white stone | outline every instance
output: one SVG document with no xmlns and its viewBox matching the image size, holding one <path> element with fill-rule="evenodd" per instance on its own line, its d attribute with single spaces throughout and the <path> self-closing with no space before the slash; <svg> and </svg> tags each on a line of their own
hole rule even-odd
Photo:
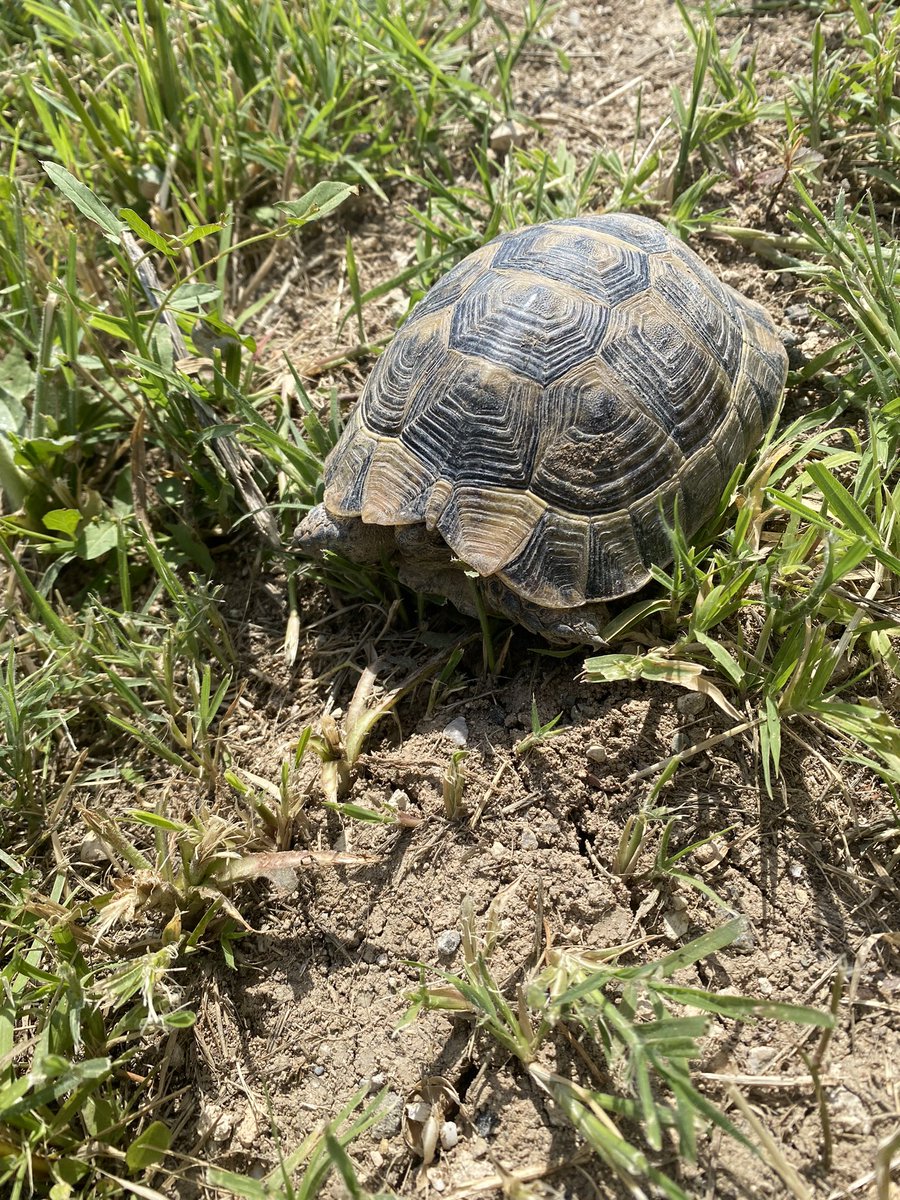
<svg viewBox="0 0 900 1200">
<path fill-rule="evenodd" d="M 449 929 L 442 932 L 438 937 L 436 941 L 436 945 L 437 953 L 442 956 L 449 957 L 453 955 L 459 947 L 461 940 L 461 935 L 457 930 Z"/>
<path fill-rule="evenodd" d="M 458 1128 L 456 1123 L 452 1121 L 445 1121 L 441 1127 L 440 1134 L 440 1144 L 445 1151 L 449 1151 L 457 1145 L 459 1138 Z"/>
<path fill-rule="evenodd" d="M 401 812 L 406 811 L 409 804 L 409 798 L 407 793 L 401 789 L 395 789 L 388 799 L 387 804 L 391 807 Z"/>
<path fill-rule="evenodd" d="M 464 717 L 458 716 L 448 723 L 442 731 L 442 736 L 453 744 L 459 747 L 466 746 L 468 738 L 468 726 Z"/>
</svg>

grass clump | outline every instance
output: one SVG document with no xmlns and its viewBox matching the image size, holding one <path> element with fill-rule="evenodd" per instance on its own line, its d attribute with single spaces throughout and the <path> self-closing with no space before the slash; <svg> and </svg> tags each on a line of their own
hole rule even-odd
<svg viewBox="0 0 900 1200">
<path fill-rule="evenodd" d="M 830 1028 L 832 1015 L 803 1007 L 717 992 L 677 982 L 672 976 L 727 948 L 743 932 L 743 921 L 735 920 L 655 960 L 629 966 L 620 961 L 635 947 L 622 946 L 601 950 L 550 949 L 545 969 L 528 973 L 512 990 L 501 987 L 489 964 L 499 941 L 500 897 L 486 914 L 483 932 L 477 929 L 471 902 L 466 901 L 462 915 L 463 972 L 459 974 L 418 965 L 441 979 L 441 985 L 421 985 L 404 1020 L 409 1021 L 422 1011 L 437 1010 L 472 1019 L 480 1037 L 494 1041 L 521 1066 L 539 1092 L 547 1095 L 615 1177 L 629 1189 L 650 1182 L 671 1200 L 688 1200 L 689 1195 L 653 1158 L 671 1138 L 683 1163 L 695 1162 L 698 1130 L 711 1123 L 752 1150 L 752 1144 L 731 1119 L 693 1084 L 689 1064 L 701 1055 L 700 1045 L 708 1030 L 708 1014 L 739 1021 L 765 1017 Z M 572 1073 L 547 1069 L 547 1044 L 561 1036 L 579 1048 L 591 1081 L 586 1087 Z M 639 1139 L 626 1131 L 630 1126 L 639 1131 Z"/>
<path fill-rule="evenodd" d="M 295 179 L 301 188 L 326 176 L 362 185 L 378 195 L 399 154 L 448 160 L 440 125 L 482 119 L 500 104 L 493 93 L 473 80 L 465 70 L 470 32 L 488 17 L 484 5 L 465 12 L 451 5 L 434 21 L 423 6 L 364 5 L 352 0 L 319 0 L 300 9 L 282 0 L 260 7 L 247 0 L 196 6 L 152 0 L 131 11 L 96 0 L 77 0 L 65 7 L 33 2 L 11 14 L 3 30 L 7 78 L 20 81 L 17 102 L 5 112 L 0 130 L 8 140 L 22 137 L 29 152 L 104 179 L 107 201 L 121 205 L 140 197 L 152 207 L 162 232 L 181 236 L 188 226 L 217 220 L 227 211 L 265 223 L 274 219 L 273 201 L 287 198 Z M 499 60 L 502 69 L 515 54 L 512 46 Z"/>
</svg>

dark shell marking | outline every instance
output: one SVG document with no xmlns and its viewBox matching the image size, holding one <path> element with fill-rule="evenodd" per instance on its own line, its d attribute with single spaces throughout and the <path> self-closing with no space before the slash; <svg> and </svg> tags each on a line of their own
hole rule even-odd
<svg viewBox="0 0 900 1200">
<path fill-rule="evenodd" d="M 459 264 L 429 291 L 376 365 L 352 420 L 325 467 L 325 506 L 330 512 L 377 525 L 423 525 L 441 535 L 456 556 L 485 576 L 494 575 L 523 600 L 550 608 L 569 608 L 630 593 L 648 581 L 650 565 L 671 560 L 669 529 L 676 506 L 688 534 L 711 515 L 734 468 L 755 449 L 779 402 L 786 371 L 786 355 L 766 312 L 715 278 L 696 255 L 653 220 L 622 214 L 555 221 L 501 235 Z"/>
</svg>

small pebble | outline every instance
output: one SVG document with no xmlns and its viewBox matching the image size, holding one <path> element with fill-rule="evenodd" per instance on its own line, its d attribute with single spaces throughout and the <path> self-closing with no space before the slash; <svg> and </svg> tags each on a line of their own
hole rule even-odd
<svg viewBox="0 0 900 1200">
<path fill-rule="evenodd" d="M 395 789 L 391 794 L 387 802 L 389 806 L 394 808 L 401 812 L 406 811 L 409 805 L 409 796 L 403 789 Z"/>
<path fill-rule="evenodd" d="M 491 1136 L 500 1120 L 490 1109 L 482 1108 L 476 1112 L 473 1120 L 473 1124 L 475 1131 L 480 1137 L 487 1138 Z"/>
<path fill-rule="evenodd" d="M 461 943 L 461 935 L 456 929 L 449 929 L 442 932 L 438 937 L 436 941 L 436 949 L 438 954 L 445 957 L 449 957 L 455 954 Z"/>
<path fill-rule="evenodd" d="M 591 745 L 587 751 L 587 757 L 592 761 L 599 764 L 605 764 L 608 760 L 608 755 L 605 748 L 599 745 Z"/>
<path fill-rule="evenodd" d="M 671 941 L 676 942 L 682 938 L 689 928 L 689 920 L 683 911 L 672 908 L 662 916 L 663 927 L 667 938 Z"/>
<path fill-rule="evenodd" d="M 694 853 L 694 858 L 699 865 L 706 867 L 712 867 L 717 865 L 722 861 L 726 854 L 726 850 L 718 840 L 714 840 L 697 847 Z"/>
<path fill-rule="evenodd" d="M 683 715 L 693 717 L 697 716 L 705 709 L 707 702 L 707 698 L 704 693 L 695 691 L 688 691 L 681 695 L 676 702 L 676 708 L 679 713 Z"/>
<path fill-rule="evenodd" d="M 528 132 L 528 127 L 517 121 L 512 120 L 501 122 L 490 132 L 490 148 L 499 154 L 507 153 L 513 146 L 521 144 L 524 140 Z"/>
<path fill-rule="evenodd" d="M 425 1124 L 428 1120 L 431 1114 L 431 1107 L 427 1102 L 421 1101 L 406 1104 L 406 1115 L 409 1121 L 419 1124 Z"/>
<path fill-rule="evenodd" d="M 683 730 L 677 730 L 672 736 L 670 742 L 671 749 L 674 753 L 678 753 L 689 748 L 692 744 L 690 736 Z"/>
<path fill-rule="evenodd" d="M 803 864 L 793 861 L 789 864 L 788 871 L 792 879 L 799 880 L 803 877 L 804 871 Z"/>
<path fill-rule="evenodd" d="M 325 1072 L 325 1068 L 322 1066 L 317 1064 L 317 1065 L 313 1067 L 313 1074 L 318 1077 L 323 1076 Z"/>
<path fill-rule="evenodd" d="M 785 319 L 792 323 L 802 323 L 809 320 L 810 314 L 808 305 L 804 304 L 795 304 L 785 307 L 784 314 Z"/>
<path fill-rule="evenodd" d="M 747 1072 L 752 1075 L 762 1075 L 767 1073 L 767 1069 L 777 1054 L 777 1050 L 773 1047 L 755 1046 L 747 1050 L 745 1060 Z"/>
<path fill-rule="evenodd" d="M 468 734 L 468 726 L 464 717 L 460 716 L 455 718 L 445 726 L 442 732 L 442 736 L 453 744 L 459 747 L 463 747 L 467 744 Z"/>
<path fill-rule="evenodd" d="M 378 1139 L 395 1137 L 400 1130 L 403 1107 L 403 1098 L 399 1093 L 391 1091 L 387 1093 L 382 1104 L 377 1120 L 372 1127 L 372 1137 Z"/>
<path fill-rule="evenodd" d="M 368 1083 L 368 1089 L 370 1094 L 379 1091 L 384 1084 L 385 1080 L 384 1072 L 379 1072 L 372 1075 Z"/>
<path fill-rule="evenodd" d="M 99 837 L 89 832 L 82 841 L 78 853 L 79 861 L 90 864 L 100 864 L 108 861 L 108 856 Z"/>
<path fill-rule="evenodd" d="M 757 981 L 757 989 L 760 995 L 764 997 L 768 997 L 772 995 L 774 987 L 770 980 L 764 976 L 760 976 Z"/>
<path fill-rule="evenodd" d="M 736 952 L 745 954 L 754 951 L 756 944 L 756 938 L 748 927 L 737 936 L 731 944 L 730 949 Z"/>
<path fill-rule="evenodd" d="M 538 847 L 538 840 L 533 830 L 526 826 L 523 829 L 520 835 L 519 842 L 521 849 L 526 850 L 532 850 Z"/>
<path fill-rule="evenodd" d="M 459 1136 L 457 1124 L 452 1121 L 445 1121 L 441 1127 L 439 1136 L 441 1145 L 444 1150 L 448 1151 L 455 1147 L 459 1140 Z"/>
<path fill-rule="evenodd" d="M 872 1129 L 872 1120 L 862 1100 L 857 1094 L 842 1086 L 827 1090 L 832 1127 L 838 1132 L 858 1137 L 868 1135 Z"/>
<path fill-rule="evenodd" d="M 543 821 L 538 830 L 539 841 L 545 846 L 553 843 L 561 834 L 561 830 L 559 822 L 551 818 Z"/>
</svg>

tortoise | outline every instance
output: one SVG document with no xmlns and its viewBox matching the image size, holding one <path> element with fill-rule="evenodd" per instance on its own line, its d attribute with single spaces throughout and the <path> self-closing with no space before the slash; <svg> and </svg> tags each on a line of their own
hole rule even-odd
<svg viewBox="0 0 900 1200">
<path fill-rule="evenodd" d="M 718 279 L 693 251 L 651 218 L 616 213 L 554 220 L 501 234 L 464 259 L 437 282 L 413 310 L 377 364 L 324 470 L 324 500 L 297 527 L 294 545 L 309 555 L 331 549 L 357 562 L 394 558 L 400 578 L 415 589 L 445 596 L 464 612 L 477 612 L 476 588 L 487 611 L 502 614 L 555 642 L 598 644 L 607 613 L 604 602 L 635 592 L 673 558 L 671 530 L 676 513 L 687 536 L 711 517 L 735 468 L 756 449 L 780 402 L 788 356 L 766 311 Z"/>
</svg>

